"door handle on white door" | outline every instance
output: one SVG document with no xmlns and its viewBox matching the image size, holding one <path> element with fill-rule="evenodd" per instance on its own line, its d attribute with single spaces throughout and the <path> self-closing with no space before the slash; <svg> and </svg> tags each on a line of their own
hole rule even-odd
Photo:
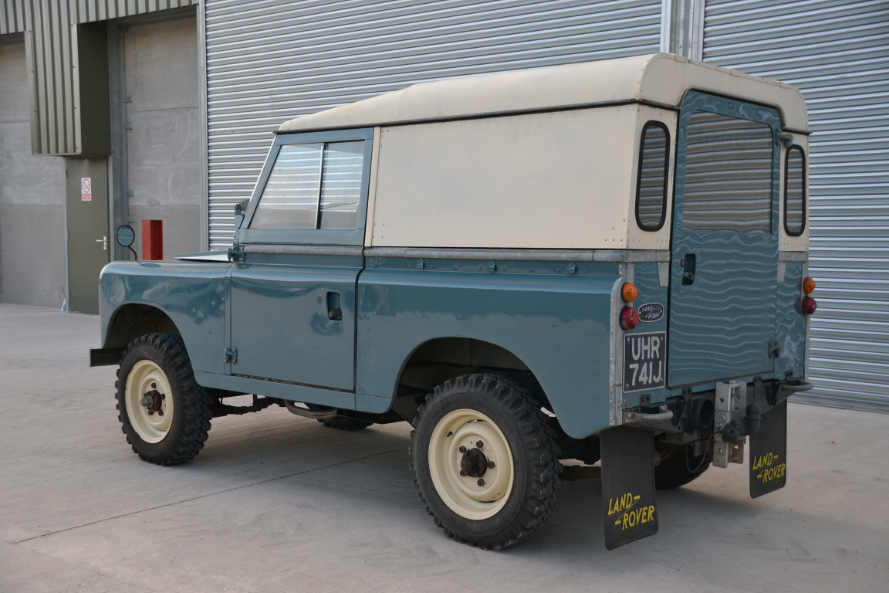
<svg viewBox="0 0 889 593">
<path fill-rule="evenodd" d="M 103 244 L 103 250 L 107 251 L 107 236 L 104 236 L 103 239 L 97 239 L 96 242 L 99 242 Z"/>
</svg>

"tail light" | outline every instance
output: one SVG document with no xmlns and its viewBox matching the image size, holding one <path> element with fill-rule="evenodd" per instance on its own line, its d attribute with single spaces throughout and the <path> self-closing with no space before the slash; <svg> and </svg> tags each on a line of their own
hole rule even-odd
<svg viewBox="0 0 889 593">
<path fill-rule="evenodd" d="M 815 281 L 810 277 L 805 277 L 803 284 L 803 290 L 807 295 L 813 293 L 817 285 Z"/>
<path fill-rule="evenodd" d="M 633 330 L 639 323 L 639 314 L 632 306 L 624 306 L 619 315 L 620 326 L 625 330 Z"/>
<path fill-rule="evenodd" d="M 634 284 L 629 282 L 623 284 L 621 291 L 621 295 L 624 302 L 629 303 L 635 300 L 638 294 L 638 291 Z"/>
<path fill-rule="evenodd" d="M 816 289 L 816 282 L 810 277 L 806 277 L 803 282 L 803 290 L 806 295 L 801 302 L 801 310 L 802 314 L 807 316 L 813 314 L 817 308 L 817 301 L 809 295 Z"/>
<path fill-rule="evenodd" d="M 816 311 L 817 307 L 817 303 L 815 299 L 811 297 L 807 296 L 802 299 L 801 304 L 801 310 L 803 315 L 811 315 Z"/>
</svg>

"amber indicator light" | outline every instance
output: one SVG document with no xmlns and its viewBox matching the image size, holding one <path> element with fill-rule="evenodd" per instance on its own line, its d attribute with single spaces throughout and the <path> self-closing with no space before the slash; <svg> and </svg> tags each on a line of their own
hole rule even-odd
<svg viewBox="0 0 889 593">
<path fill-rule="evenodd" d="M 621 294 L 623 301 L 629 303 L 635 300 L 638 294 L 638 291 L 634 284 L 629 282 L 623 284 L 621 291 Z"/>
<path fill-rule="evenodd" d="M 807 294 L 811 294 L 816 288 L 816 283 L 811 277 L 807 277 L 804 279 L 803 286 L 804 292 Z"/>
</svg>

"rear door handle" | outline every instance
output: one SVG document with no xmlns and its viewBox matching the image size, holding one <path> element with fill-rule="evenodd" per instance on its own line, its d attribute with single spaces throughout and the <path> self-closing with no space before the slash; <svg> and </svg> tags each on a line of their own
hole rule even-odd
<svg viewBox="0 0 889 593">
<path fill-rule="evenodd" d="M 101 239 L 98 239 L 95 241 L 103 244 L 103 250 L 106 251 L 107 251 L 107 236 L 105 236 Z"/>
<path fill-rule="evenodd" d="M 690 253 L 685 255 L 681 263 L 683 270 L 681 276 L 683 285 L 692 285 L 695 279 L 696 255 Z"/>
</svg>

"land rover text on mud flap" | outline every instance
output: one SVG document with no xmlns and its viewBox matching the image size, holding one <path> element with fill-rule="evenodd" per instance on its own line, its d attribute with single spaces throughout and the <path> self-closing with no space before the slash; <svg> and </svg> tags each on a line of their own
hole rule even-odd
<svg viewBox="0 0 889 593">
<path fill-rule="evenodd" d="M 529 537 L 549 514 L 559 489 L 562 458 L 601 464 L 606 545 L 609 549 L 657 532 L 656 489 L 678 488 L 710 468 L 742 463 L 749 436 L 749 487 L 754 498 L 783 486 L 786 479 L 786 398 L 806 388 L 807 318 L 816 309 L 807 272 L 807 121 L 804 100 L 791 86 L 660 54 L 432 82 L 289 121 L 279 128 L 250 201 L 233 206 L 237 229 L 229 252 L 196 254 L 165 262 L 113 262 L 101 274 L 102 348 L 91 352 L 92 365 L 120 364 L 116 397 L 125 436 L 142 460 L 165 465 L 186 462 L 202 449 L 213 417 L 253 412 L 275 404 L 334 428 L 353 430 L 400 420 L 412 423 L 411 464 L 420 496 L 440 527 L 455 540 L 490 549 L 508 546 Z M 237 407 L 223 402 L 239 394 L 254 394 L 252 406 Z"/>
</svg>

